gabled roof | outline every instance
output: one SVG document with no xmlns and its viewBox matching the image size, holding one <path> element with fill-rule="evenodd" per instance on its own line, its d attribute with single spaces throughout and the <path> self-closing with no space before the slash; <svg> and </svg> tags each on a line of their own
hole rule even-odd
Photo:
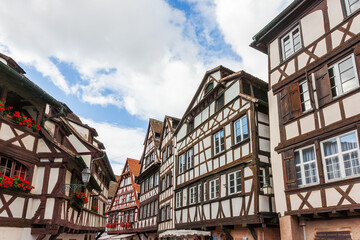
<svg viewBox="0 0 360 240">
<path fill-rule="evenodd" d="M 173 125 L 174 121 L 177 121 L 178 123 L 176 127 L 179 125 L 181 119 L 173 117 L 166 115 L 165 114 L 164 122 L 161 134 L 160 143 L 162 142 L 165 131 L 165 129 L 166 125 L 170 125 L 172 133 L 173 132 L 177 131 L 176 130 L 176 129 Z M 170 122 L 171 120 L 171 124 Z"/>
<path fill-rule="evenodd" d="M 21 74 L 25 74 L 26 73 L 12 58 L 2 53 L 0 53 L 0 58 L 4 58 L 2 59 L 6 60 L 7 66 L 11 67 L 13 69 L 17 72 Z"/>
<path fill-rule="evenodd" d="M 139 176 L 140 171 L 140 167 L 139 160 L 131 159 L 132 158 L 127 158 L 127 162 L 129 167 L 130 172 L 132 172 L 132 173 L 135 177 Z"/>
</svg>

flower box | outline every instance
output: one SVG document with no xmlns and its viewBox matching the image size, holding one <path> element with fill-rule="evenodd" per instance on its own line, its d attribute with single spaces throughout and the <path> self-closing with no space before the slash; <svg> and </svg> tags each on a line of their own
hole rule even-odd
<svg viewBox="0 0 360 240">
<path fill-rule="evenodd" d="M 31 189 L 34 189 L 34 187 L 30 185 L 30 183 L 26 180 L 18 176 L 14 175 L 13 177 L 9 177 L 2 174 L 0 174 L 0 188 L 12 190 L 16 191 L 23 192 L 27 193 L 31 191 Z"/>
</svg>

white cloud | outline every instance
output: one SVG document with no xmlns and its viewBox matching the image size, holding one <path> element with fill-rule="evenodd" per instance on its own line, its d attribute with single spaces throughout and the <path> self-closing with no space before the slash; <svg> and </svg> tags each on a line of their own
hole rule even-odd
<svg viewBox="0 0 360 240">
<path fill-rule="evenodd" d="M 194 31 L 183 12 L 170 7 L 166 1 L 162 0 L 119 1 L 115 0 L 102 1 L 94 0 L 57 0 L 51 1 L 39 0 L 31 1 L 23 0 L 21 1 L 9 1 L 0 8 L 0 51 L 4 51 L 20 62 L 34 67 L 46 77 L 48 76 L 55 85 L 68 94 L 76 94 L 85 102 L 104 105 L 111 104 L 124 108 L 128 111 L 145 119 L 149 117 L 163 118 L 164 114 L 172 114 L 180 117 L 206 69 L 199 56 L 200 48 L 196 40 L 192 38 Z M 65 79 L 51 59 L 56 59 L 61 62 L 65 62 L 75 68 L 81 76 L 81 81 L 75 82 L 71 79 Z M 163 101 L 163 99 L 175 98 L 177 100 Z M 115 70 L 108 73 L 103 73 L 111 69 Z"/>
<path fill-rule="evenodd" d="M 124 164 L 127 158 L 140 159 L 143 149 L 143 142 L 146 134 L 144 130 L 139 128 L 126 128 L 104 122 L 96 122 L 92 120 L 81 117 L 82 121 L 97 130 L 99 136 L 96 138 L 100 141 L 104 143 L 108 157 L 112 164 L 115 174 L 119 174 L 120 169 L 120 173 Z"/>
<path fill-rule="evenodd" d="M 275 0 L 271 1 L 265 0 L 214 0 L 216 4 L 215 10 L 216 14 L 216 17 L 219 27 L 224 35 L 225 41 L 232 46 L 233 50 L 242 58 L 241 68 L 249 73 L 268 81 L 267 68 L 268 64 L 266 55 L 248 46 L 252 41 L 252 37 L 264 27 L 287 6 L 293 1 L 291 0 Z"/>
</svg>

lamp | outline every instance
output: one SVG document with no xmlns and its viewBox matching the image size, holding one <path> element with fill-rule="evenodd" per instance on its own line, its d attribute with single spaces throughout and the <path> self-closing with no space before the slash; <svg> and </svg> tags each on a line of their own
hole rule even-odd
<svg viewBox="0 0 360 240">
<path fill-rule="evenodd" d="M 82 180 L 85 185 L 89 182 L 91 174 L 91 172 L 89 168 L 87 167 L 83 169 L 81 173 L 82 175 Z"/>
</svg>

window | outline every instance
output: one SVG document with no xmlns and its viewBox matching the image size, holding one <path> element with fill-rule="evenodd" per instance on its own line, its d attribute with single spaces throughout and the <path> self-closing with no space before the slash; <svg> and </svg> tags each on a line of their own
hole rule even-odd
<svg viewBox="0 0 360 240">
<path fill-rule="evenodd" d="M 161 181 L 162 184 L 161 187 L 163 191 L 167 188 L 166 185 L 166 180 L 164 177 Z"/>
<path fill-rule="evenodd" d="M 134 222 L 134 211 L 130 211 L 129 220 L 130 222 Z"/>
<path fill-rule="evenodd" d="M 168 145 L 167 148 L 167 158 L 169 158 L 172 154 L 172 143 Z"/>
<path fill-rule="evenodd" d="M 179 156 L 179 161 L 178 159 L 179 163 L 179 174 L 184 172 L 185 170 L 185 154 L 183 154 Z"/>
<path fill-rule="evenodd" d="M 167 158 L 166 152 L 166 148 L 162 153 L 162 161 L 165 162 Z"/>
<path fill-rule="evenodd" d="M 154 180 L 154 176 L 152 174 L 149 179 L 149 189 L 152 189 L 153 187 Z"/>
<path fill-rule="evenodd" d="M 266 172 L 264 168 L 259 168 L 259 187 L 262 188 L 263 188 L 266 182 Z"/>
<path fill-rule="evenodd" d="M 330 180 L 349 177 L 360 174 L 359 151 L 357 135 L 355 131 L 354 132 L 348 133 L 323 142 L 321 143 L 323 158 L 324 165 L 326 170 L 325 173 L 326 179 Z"/>
<path fill-rule="evenodd" d="M 213 83 L 211 83 L 207 85 L 205 89 L 205 95 L 210 92 L 213 88 Z"/>
<path fill-rule="evenodd" d="M 188 122 L 187 129 L 187 133 L 189 133 L 193 131 L 194 129 L 194 120 L 192 120 Z"/>
<path fill-rule="evenodd" d="M 181 192 L 177 192 L 176 195 L 176 208 L 177 208 L 181 207 L 182 203 L 181 194 Z"/>
<path fill-rule="evenodd" d="M 196 203 L 196 186 L 189 188 L 189 204 L 193 204 Z"/>
<path fill-rule="evenodd" d="M 161 209 L 161 221 L 165 221 L 166 219 L 166 208 L 164 207 L 162 208 Z"/>
<path fill-rule="evenodd" d="M 306 80 L 300 83 L 299 84 L 300 97 L 302 112 L 305 112 L 311 109 L 312 108 L 311 105 L 309 90 L 308 86 L 308 82 Z"/>
<path fill-rule="evenodd" d="M 216 100 L 215 109 L 216 107 L 215 111 L 217 111 L 221 109 L 224 105 L 224 94 L 223 94 Z"/>
<path fill-rule="evenodd" d="M 358 87 L 359 85 L 357 75 L 355 71 L 355 59 L 353 54 L 352 54 L 329 67 L 328 69 L 330 81 L 331 89 L 332 96 L 335 97 L 343 94 L 349 91 Z"/>
<path fill-rule="evenodd" d="M 207 201 L 207 184 L 208 183 L 204 182 L 204 191 L 203 200 L 206 201 Z"/>
<path fill-rule="evenodd" d="M 156 172 L 154 176 L 154 180 L 155 182 L 154 186 L 158 186 L 159 184 L 159 172 Z"/>
<path fill-rule="evenodd" d="M 197 200 L 199 204 L 201 201 L 201 187 L 202 187 L 200 183 L 198 186 L 198 200 Z"/>
<path fill-rule="evenodd" d="M 131 198 L 131 194 L 127 194 L 126 197 L 126 202 L 130 202 Z"/>
<path fill-rule="evenodd" d="M 170 220 L 170 206 L 168 206 L 170 205 L 166 206 L 166 219 L 169 220 Z"/>
<path fill-rule="evenodd" d="M 243 82 L 243 93 L 248 95 L 251 96 L 252 95 L 251 92 L 251 85 L 248 83 L 244 81 Z"/>
<path fill-rule="evenodd" d="M 209 182 L 210 192 L 210 199 L 218 198 L 219 196 L 219 179 L 214 179 L 216 180 L 213 180 Z"/>
<path fill-rule="evenodd" d="M 293 153 L 295 153 L 296 169 L 297 182 L 298 186 L 303 186 L 309 184 L 318 183 L 318 177 L 316 159 L 315 151 L 314 146 L 310 146 L 312 147 L 306 147 L 298 150 Z"/>
<path fill-rule="evenodd" d="M 347 15 L 349 15 L 356 11 L 356 10 L 360 8 L 360 0 L 344 0 L 346 11 Z"/>
<path fill-rule="evenodd" d="M 154 204 L 154 215 L 157 215 L 158 213 L 158 201 L 156 200 Z"/>
<path fill-rule="evenodd" d="M 145 181 L 144 186 L 144 192 L 147 192 L 148 190 L 148 177 Z"/>
<path fill-rule="evenodd" d="M 236 193 L 241 192 L 241 172 L 240 170 L 229 174 L 228 177 L 228 188 L 229 194 L 233 194 Z"/>
<path fill-rule="evenodd" d="M 222 130 L 214 134 L 214 153 L 215 155 L 223 151 L 224 151 L 225 147 L 224 146 L 224 130 Z"/>
<path fill-rule="evenodd" d="M 155 152 L 152 152 L 151 155 L 151 161 L 149 162 L 153 162 L 155 159 Z"/>
<path fill-rule="evenodd" d="M 1 155 L 0 160 L 1 158 L 0 167 L 0 174 L 2 174 L 9 177 L 13 177 L 15 175 L 20 177 L 24 179 L 26 179 L 26 177 L 28 170 L 24 165 L 18 162 L 13 160 L 6 157 L 2 157 Z"/>
<path fill-rule="evenodd" d="M 297 51 L 300 49 L 301 49 L 302 45 L 299 25 L 298 25 L 289 32 L 288 34 L 281 38 L 281 42 L 282 54 L 283 60 L 285 60 L 295 53 Z"/>
<path fill-rule="evenodd" d="M 244 140 L 249 138 L 248 128 L 247 115 L 246 115 L 234 122 L 235 141 L 235 143 L 238 143 Z"/>
<path fill-rule="evenodd" d="M 189 169 L 193 168 L 193 149 L 191 149 L 187 151 L 187 169 Z"/>
</svg>

